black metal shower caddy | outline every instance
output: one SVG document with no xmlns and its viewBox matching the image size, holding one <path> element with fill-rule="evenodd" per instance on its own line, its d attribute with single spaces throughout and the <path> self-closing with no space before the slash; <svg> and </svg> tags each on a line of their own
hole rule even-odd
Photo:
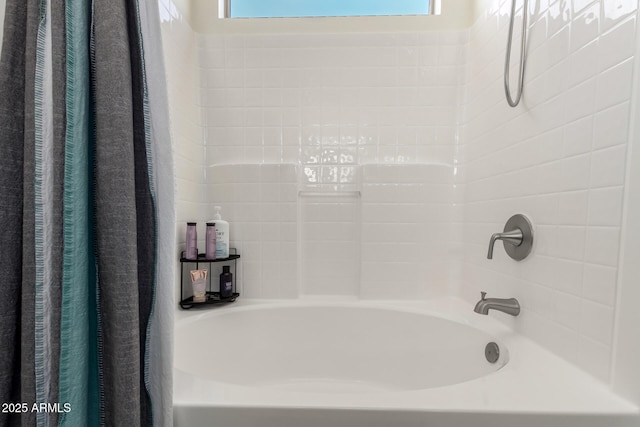
<svg viewBox="0 0 640 427">
<path fill-rule="evenodd" d="M 180 262 L 181 266 L 180 277 L 180 290 L 181 293 L 179 306 L 183 309 L 189 309 L 193 307 L 217 305 L 230 303 L 235 301 L 240 294 L 236 292 L 237 270 L 237 261 L 240 257 L 235 248 L 230 248 L 230 254 L 228 258 L 212 259 L 207 259 L 205 254 L 198 254 L 198 259 L 187 259 L 185 256 L 185 251 L 181 251 Z M 193 296 L 185 297 L 185 264 L 196 264 L 196 271 L 201 263 L 208 263 L 209 267 L 208 282 L 206 294 L 206 298 L 204 302 L 193 302 Z M 219 292 L 213 291 L 212 284 L 211 263 L 224 263 L 233 264 L 233 295 L 227 298 L 222 298 Z M 186 283 L 191 283 L 188 279 Z"/>
</svg>

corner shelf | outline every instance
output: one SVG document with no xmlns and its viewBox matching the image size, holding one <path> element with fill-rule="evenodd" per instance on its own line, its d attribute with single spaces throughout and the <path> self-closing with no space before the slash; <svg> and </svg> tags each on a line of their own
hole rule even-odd
<svg viewBox="0 0 640 427">
<path fill-rule="evenodd" d="M 211 259 L 207 259 L 205 254 L 198 254 L 198 259 L 189 259 L 185 257 L 185 253 L 183 250 L 179 260 L 181 265 L 180 278 L 180 300 L 179 304 L 182 309 L 189 309 L 195 307 L 218 305 L 234 302 L 240 295 L 236 290 L 237 270 L 237 261 L 240 257 L 235 248 L 230 248 L 231 253 L 228 258 Z M 201 263 L 205 263 L 209 264 L 208 273 L 208 283 L 206 293 L 206 298 L 204 302 L 193 302 L 193 296 L 185 297 L 185 285 L 184 274 L 185 264 L 196 264 L 195 269 L 198 270 Z M 220 293 L 212 290 L 212 276 L 210 263 L 233 263 L 233 292 L 231 296 L 227 298 L 221 298 Z"/>
</svg>

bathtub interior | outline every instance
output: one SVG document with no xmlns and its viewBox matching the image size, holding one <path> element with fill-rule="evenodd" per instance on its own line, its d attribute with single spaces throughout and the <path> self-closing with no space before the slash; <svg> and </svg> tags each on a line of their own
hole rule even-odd
<svg viewBox="0 0 640 427">
<path fill-rule="evenodd" d="M 487 343 L 500 340 L 468 324 L 422 313 L 351 304 L 336 304 L 332 305 L 272 305 L 265 308 L 227 311 L 202 316 L 197 322 L 190 322 L 178 327 L 176 334 L 176 367 L 185 372 L 216 381 L 237 385 L 303 392 L 339 392 L 362 393 L 416 390 L 443 386 L 472 380 L 495 372 L 508 362 L 507 346 L 502 346 L 501 355 L 496 363 L 487 362 L 484 352 Z M 232 362 L 241 369 L 201 369 L 205 366 L 222 368 Z M 191 349 L 196 341 L 198 351 Z"/>
</svg>

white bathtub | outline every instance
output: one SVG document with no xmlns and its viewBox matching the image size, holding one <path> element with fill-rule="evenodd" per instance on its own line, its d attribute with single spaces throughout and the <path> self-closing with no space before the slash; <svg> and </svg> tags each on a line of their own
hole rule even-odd
<svg viewBox="0 0 640 427">
<path fill-rule="evenodd" d="M 358 302 L 348 303 L 238 301 L 235 305 L 208 311 L 181 312 L 176 323 L 174 389 L 174 421 L 176 426 L 261 427 L 372 426 L 498 427 L 559 426 L 592 427 L 639 426 L 638 408 L 614 395 L 602 384 L 527 340 L 512 333 L 493 318 L 475 314 L 469 305 L 453 299 L 439 299 L 418 304 Z M 500 348 L 500 357 L 494 365 L 486 360 L 484 350 L 488 342 L 496 342 Z"/>
</svg>

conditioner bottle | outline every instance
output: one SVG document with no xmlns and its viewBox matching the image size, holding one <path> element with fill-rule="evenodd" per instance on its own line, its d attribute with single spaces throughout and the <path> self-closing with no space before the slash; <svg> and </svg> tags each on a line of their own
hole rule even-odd
<svg viewBox="0 0 640 427">
<path fill-rule="evenodd" d="M 222 220 L 221 211 L 222 208 L 219 206 L 214 206 L 215 212 L 213 223 L 215 221 L 216 239 L 216 246 L 215 253 L 217 259 L 225 258 L 229 258 L 229 222 Z"/>
</svg>

